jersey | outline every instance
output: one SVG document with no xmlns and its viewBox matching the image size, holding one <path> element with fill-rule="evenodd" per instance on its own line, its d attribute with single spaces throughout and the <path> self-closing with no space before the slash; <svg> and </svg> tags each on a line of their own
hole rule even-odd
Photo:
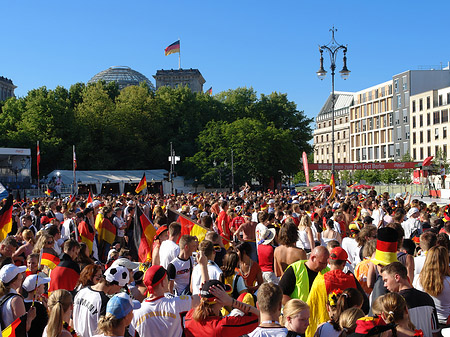
<svg viewBox="0 0 450 337">
<path fill-rule="evenodd" d="M 90 337 L 96 333 L 100 316 L 106 314 L 106 306 L 109 300 L 108 296 L 103 292 L 94 290 L 90 287 L 85 287 L 78 292 L 74 299 L 73 316 L 74 328 L 78 335 L 82 337 Z"/>
<path fill-rule="evenodd" d="M 139 336 L 154 336 L 181 337 L 183 332 L 182 321 L 181 314 L 190 310 L 192 306 L 192 300 L 191 296 L 184 296 L 171 298 L 167 298 L 163 296 L 153 299 L 147 299 L 142 302 L 141 308 L 133 311 L 133 318 L 129 328 L 130 335 L 135 336 L 135 332 L 138 332 Z"/>
<path fill-rule="evenodd" d="M 198 263 L 194 268 L 192 274 L 192 290 L 193 288 L 192 294 L 194 295 L 199 294 L 201 285 L 201 270 L 202 266 Z M 215 262 L 210 260 L 207 265 L 208 274 L 210 280 L 220 280 L 220 276 L 222 275 L 222 271 L 217 265 Z"/>
<path fill-rule="evenodd" d="M 181 295 L 186 288 L 189 284 L 194 264 L 191 257 L 186 260 L 181 259 L 180 257 L 177 257 L 168 264 L 167 271 L 168 279 L 174 281 L 174 286 L 175 294 Z"/>
<path fill-rule="evenodd" d="M 180 250 L 179 246 L 174 242 L 171 240 L 166 240 L 161 243 L 160 250 L 159 255 L 160 253 L 160 265 L 166 269 L 171 261 L 176 258 L 179 254 Z"/>
<path fill-rule="evenodd" d="M 287 328 L 283 327 L 257 327 L 257 328 L 247 335 L 250 337 L 282 337 L 287 336 L 288 330 Z"/>
</svg>

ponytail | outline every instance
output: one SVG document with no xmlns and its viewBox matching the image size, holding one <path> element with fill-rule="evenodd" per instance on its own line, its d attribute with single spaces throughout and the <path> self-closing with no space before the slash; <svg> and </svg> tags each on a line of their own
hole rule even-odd
<svg viewBox="0 0 450 337">
<path fill-rule="evenodd" d="M 63 325 L 63 317 L 65 312 L 67 312 L 72 304 L 72 295 L 66 290 L 61 289 L 53 292 L 51 294 L 48 301 L 49 313 L 49 318 L 47 326 L 47 337 L 58 337 L 62 331 Z"/>
</svg>

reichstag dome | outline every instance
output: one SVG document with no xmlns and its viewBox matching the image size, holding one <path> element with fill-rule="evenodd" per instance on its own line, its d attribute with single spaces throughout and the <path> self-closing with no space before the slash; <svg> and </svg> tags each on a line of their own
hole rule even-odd
<svg viewBox="0 0 450 337">
<path fill-rule="evenodd" d="M 114 66 L 100 72 L 93 77 L 88 81 L 88 84 L 96 82 L 102 80 L 107 83 L 112 82 L 116 82 L 120 90 L 128 86 L 137 85 L 142 82 L 144 82 L 148 84 L 150 88 L 154 90 L 154 86 L 150 80 L 142 74 L 126 66 Z"/>
</svg>

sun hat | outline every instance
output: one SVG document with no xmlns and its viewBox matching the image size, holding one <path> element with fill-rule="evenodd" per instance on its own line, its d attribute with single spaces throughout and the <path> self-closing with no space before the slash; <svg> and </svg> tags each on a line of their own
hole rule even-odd
<svg viewBox="0 0 450 337">
<path fill-rule="evenodd" d="M 377 233 L 377 237 L 375 257 L 371 261 L 375 264 L 384 266 L 394 262 L 398 262 L 397 255 L 398 233 L 395 229 L 388 227 L 378 229 Z"/>
<path fill-rule="evenodd" d="M 19 273 L 22 273 L 26 271 L 26 266 L 22 266 L 18 267 L 13 264 L 7 264 L 0 269 L 0 281 L 4 283 L 8 283 L 12 281 Z"/>
<path fill-rule="evenodd" d="M 260 226 L 260 228 L 257 228 L 256 233 L 256 240 L 258 245 L 263 244 L 263 245 L 267 245 L 271 242 L 272 242 L 275 237 L 276 231 L 274 228 L 268 228 L 264 226 Z"/>
<path fill-rule="evenodd" d="M 125 317 L 133 310 L 139 309 L 141 306 L 140 302 L 131 299 L 129 295 L 125 293 L 118 293 L 111 298 L 108 302 L 106 308 L 106 314 L 111 314 L 117 319 L 121 319 Z"/>
</svg>

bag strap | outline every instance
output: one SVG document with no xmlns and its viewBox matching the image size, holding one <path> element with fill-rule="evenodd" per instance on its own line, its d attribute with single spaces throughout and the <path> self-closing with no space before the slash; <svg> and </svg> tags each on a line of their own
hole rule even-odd
<svg viewBox="0 0 450 337">
<path fill-rule="evenodd" d="M 7 328 L 6 327 L 4 324 L 3 318 L 1 312 L 1 310 L 4 304 L 10 299 L 15 296 L 20 296 L 19 294 L 11 293 L 7 293 L 0 302 L 0 321 L 1 329 Z"/>
<path fill-rule="evenodd" d="M 193 258 L 189 257 L 190 267 L 190 273 L 188 287 L 187 289 L 190 291 L 191 281 L 193 269 L 192 264 L 192 259 Z"/>
</svg>

